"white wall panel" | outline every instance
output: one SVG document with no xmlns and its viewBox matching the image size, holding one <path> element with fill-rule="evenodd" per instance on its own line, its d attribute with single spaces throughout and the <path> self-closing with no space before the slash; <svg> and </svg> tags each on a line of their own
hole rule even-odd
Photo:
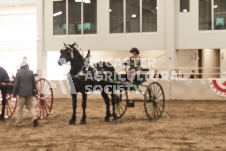
<svg viewBox="0 0 226 151">
<path fill-rule="evenodd" d="M 223 97 L 219 96 L 212 91 L 209 85 L 209 81 L 207 80 L 200 79 L 194 80 L 188 79 L 185 81 L 158 81 L 163 87 L 166 99 L 167 100 L 220 100 L 224 101 L 226 97 Z M 54 86 L 53 90 L 54 94 L 54 98 L 71 98 L 71 97 L 68 85 L 66 80 L 62 81 L 51 81 L 52 85 Z M 101 98 L 101 94 L 98 94 L 92 93 L 88 95 L 88 99 L 97 99 Z M 139 99 L 143 99 L 143 95 L 138 95 L 135 93 L 131 93 L 130 96 L 131 99 L 135 99 L 135 98 Z M 60 87 L 60 83 L 64 86 L 66 91 L 62 91 L 62 87 Z M 150 84 L 150 83 L 154 81 L 150 80 L 149 81 L 144 83 L 146 85 Z M 142 88 L 143 91 L 145 91 L 145 88 Z M 81 95 L 77 95 L 80 97 L 81 99 Z"/>
<path fill-rule="evenodd" d="M 0 0 L 0 7 L 11 6 L 16 6 L 21 5 L 19 6 L 30 5 L 35 5 L 35 2 L 38 0 Z"/>
</svg>

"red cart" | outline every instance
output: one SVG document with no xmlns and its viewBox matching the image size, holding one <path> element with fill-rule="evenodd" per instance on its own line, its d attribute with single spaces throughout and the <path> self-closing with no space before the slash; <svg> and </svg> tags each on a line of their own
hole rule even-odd
<svg viewBox="0 0 226 151">
<path fill-rule="evenodd" d="M 45 79 L 42 78 L 36 81 L 37 91 L 38 91 L 36 96 L 34 97 L 34 101 L 36 113 L 38 119 L 45 119 L 49 116 L 53 106 L 53 91 L 50 82 Z M 6 99 L 7 99 L 5 107 L 5 118 L 9 118 L 12 117 L 15 112 L 17 104 L 17 98 L 14 98 L 12 94 L 14 83 L 0 83 L 0 87 L 5 87 L 5 89 L 7 89 Z M 2 99 L 3 101 L 1 94 L 0 95 L 0 116 L 2 113 Z"/>
</svg>

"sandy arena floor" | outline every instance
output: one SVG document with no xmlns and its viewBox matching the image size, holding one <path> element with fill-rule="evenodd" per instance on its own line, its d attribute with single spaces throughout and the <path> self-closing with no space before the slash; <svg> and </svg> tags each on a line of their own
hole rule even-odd
<svg viewBox="0 0 226 151">
<path fill-rule="evenodd" d="M 144 151 L 149 150 L 226 150 L 226 102 L 218 101 L 167 101 L 164 116 L 158 121 L 149 121 L 146 116 L 143 106 L 143 103 L 136 103 L 136 108 L 129 108 L 123 118 L 116 122 L 111 122 L 107 123 L 103 121 L 105 114 L 105 105 L 103 100 L 88 100 L 87 115 L 87 125 L 82 125 L 78 124 L 82 116 L 81 99 L 79 99 L 77 118 L 78 116 L 77 126 L 66 125 L 71 116 L 71 99 L 54 101 L 54 108 L 49 118 L 39 122 L 40 126 L 36 128 L 32 128 L 32 123 L 28 117 L 29 115 L 26 108 L 24 115 L 24 126 L 21 128 L 15 128 L 15 116 L 5 122 L 0 122 L 0 150 L 36 150 L 40 151 L 63 150 L 74 150 L 78 151 L 89 150 L 110 150 L 114 151 L 125 150 L 131 151 L 140 150 Z"/>
</svg>

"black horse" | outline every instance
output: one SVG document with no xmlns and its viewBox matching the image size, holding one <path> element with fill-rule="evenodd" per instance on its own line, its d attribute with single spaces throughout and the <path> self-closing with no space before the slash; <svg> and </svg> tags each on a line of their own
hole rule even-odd
<svg viewBox="0 0 226 151">
<path fill-rule="evenodd" d="M 5 106 L 7 99 L 6 101 L 7 86 L 2 85 L 2 83 L 9 83 L 9 78 L 8 74 L 4 68 L 0 67 L 0 90 L 2 94 L 2 109 L 1 113 L 2 113 L 0 116 L 0 120 L 4 120 Z"/>
<path fill-rule="evenodd" d="M 106 71 L 112 73 L 112 79 L 115 71 L 114 67 L 109 63 L 105 62 L 101 62 L 93 65 L 95 67 L 89 66 L 90 50 L 88 53 L 86 57 L 84 59 L 83 57 L 75 47 L 75 43 L 71 45 L 68 45 L 64 44 L 65 48 L 60 51 L 60 57 L 58 63 L 60 65 L 67 63 L 65 62 L 69 62 L 71 63 L 71 67 L 69 79 L 70 86 L 72 91 L 75 90 L 73 91 L 75 92 L 71 92 L 72 98 L 73 112 L 72 117 L 69 122 L 69 124 L 75 124 L 76 118 L 77 96 L 78 92 L 82 93 L 83 101 L 82 99 L 83 114 L 81 122 L 81 124 L 86 124 L 86 111 L 87 92 L 93 91 L 91 90 L 87 90 L 87 86 L 91 86 L 92 88 L 97 85 L 104 87 L 109 83 L 105 82 L 102 80 L 98 80 L 86 79 L 87 73 L 91 73 L 93 77 L 94 77 L 97 72 L 97 71 L 101 71 L 102 73 Z M 106 107 L 106 114 L 105 121 L 109 121 L 111 119 L 109 119 L 111 115 L 110 110 L 110 100 L 106 91 L 101 91 L 101 94 L 105 101 Z M 113 120 L 116 120 L 115 111 L 114 98 L 115 98 L 113 93 L 111 93 L 111 99 L 113 107 Z M 111 91 L 113 90 L 108 90 Z"/>
</svg>

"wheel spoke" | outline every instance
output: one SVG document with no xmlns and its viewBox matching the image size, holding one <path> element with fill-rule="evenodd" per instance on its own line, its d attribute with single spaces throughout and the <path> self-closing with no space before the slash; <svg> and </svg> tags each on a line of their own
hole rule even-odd
<svg viewBox="0 0 226 151">
<path fill-rule="evenodd" d="M 156 100 L 157 100 L 162 96 L 163 96 L 162 92 L 157 98 Z"/>
<path fill-rule="evenodd" d="M 45 93 L 47 89 L 48 91 L 47 87 L 48 89 L 49 85 L 47 81 L 45 81 L 44 84 L 44 91 Z M 45 84 L 46 84 L 46 85 L 45 86 Z"/>
<path fill-rule="evenodd" d="M 156 102 L 157 104 L 163 107 L 163 104 L 162 104 L 158 102 Z"/>
<path fill-rule="evenodd" d="M 158 105 L 157 104 L 157 108 L 160 112 L 161 115 L 162 112 Z"/>
<path fill-rule="evenodd" d="M 35 107 L 35 108 L 39 107 L 40 101 L 38 101 L 38 102 Z"/>
<path fill-rule="evenodd" d="M 124 111 L 123 107 L 119 104 L 119 105 L 122 110 L 123 113 Z"/>
<path fill-rule="evenodd" d="M 151 105 L 148 109 L 147 111 L 149 115 L 151 113 L 152 116 L 153 114 L 152 109 L 153 111 L 153 106 Z"/>
<path fill-rule="evenodd" d="M 11 109 L 9 105 L 7 105 L 10 112 L 12 115 L 12 113 Z"/>
<path fill-rule="evenodd" d="M 159 93 L 161 89 L 159 86 L 159 89 L 157 93 L 157 96 L 159 96 Z"/>
<path fill-rule="evenodd" d="M 45 103 L 43 105 L 46 112 L 46 117 L 48 114 L 48 112 L 46 108 Z"/>
<path fill-rule="evenodd" d="M 127 106 L 121 101 L 118 103 L 124 107 Z"/>
<path fill-rule="evenodd" d="M 15 106 L 15 102 L 13 106 L 10 102 L 9 100 L 8 102 L 9 106 L 11 106 L 13 108 Z"/>
<path fill-rule="evenodd" d="M 158 113 L 159 113 L 156 105 L 155 109 L 156 111 L 157 117 L 158 119 L 159 115 Z"/>
<path fill-rule="evenodd" d="M 38 84 L 36 84 L 37 89 L 39 97 L 41 94 L 41 92 Z"/>
<path fill-rule="evenodd" d="M 44 100 L 44 104 L 50 109 L 51 108 Z"/>
<path fill-rule="evenodd" d="M 8 110 L 8 106 L 6 102 L 5 104 L 5 108 L 7 111 L 7 115 L 9 115 Z"/>
</svg>

